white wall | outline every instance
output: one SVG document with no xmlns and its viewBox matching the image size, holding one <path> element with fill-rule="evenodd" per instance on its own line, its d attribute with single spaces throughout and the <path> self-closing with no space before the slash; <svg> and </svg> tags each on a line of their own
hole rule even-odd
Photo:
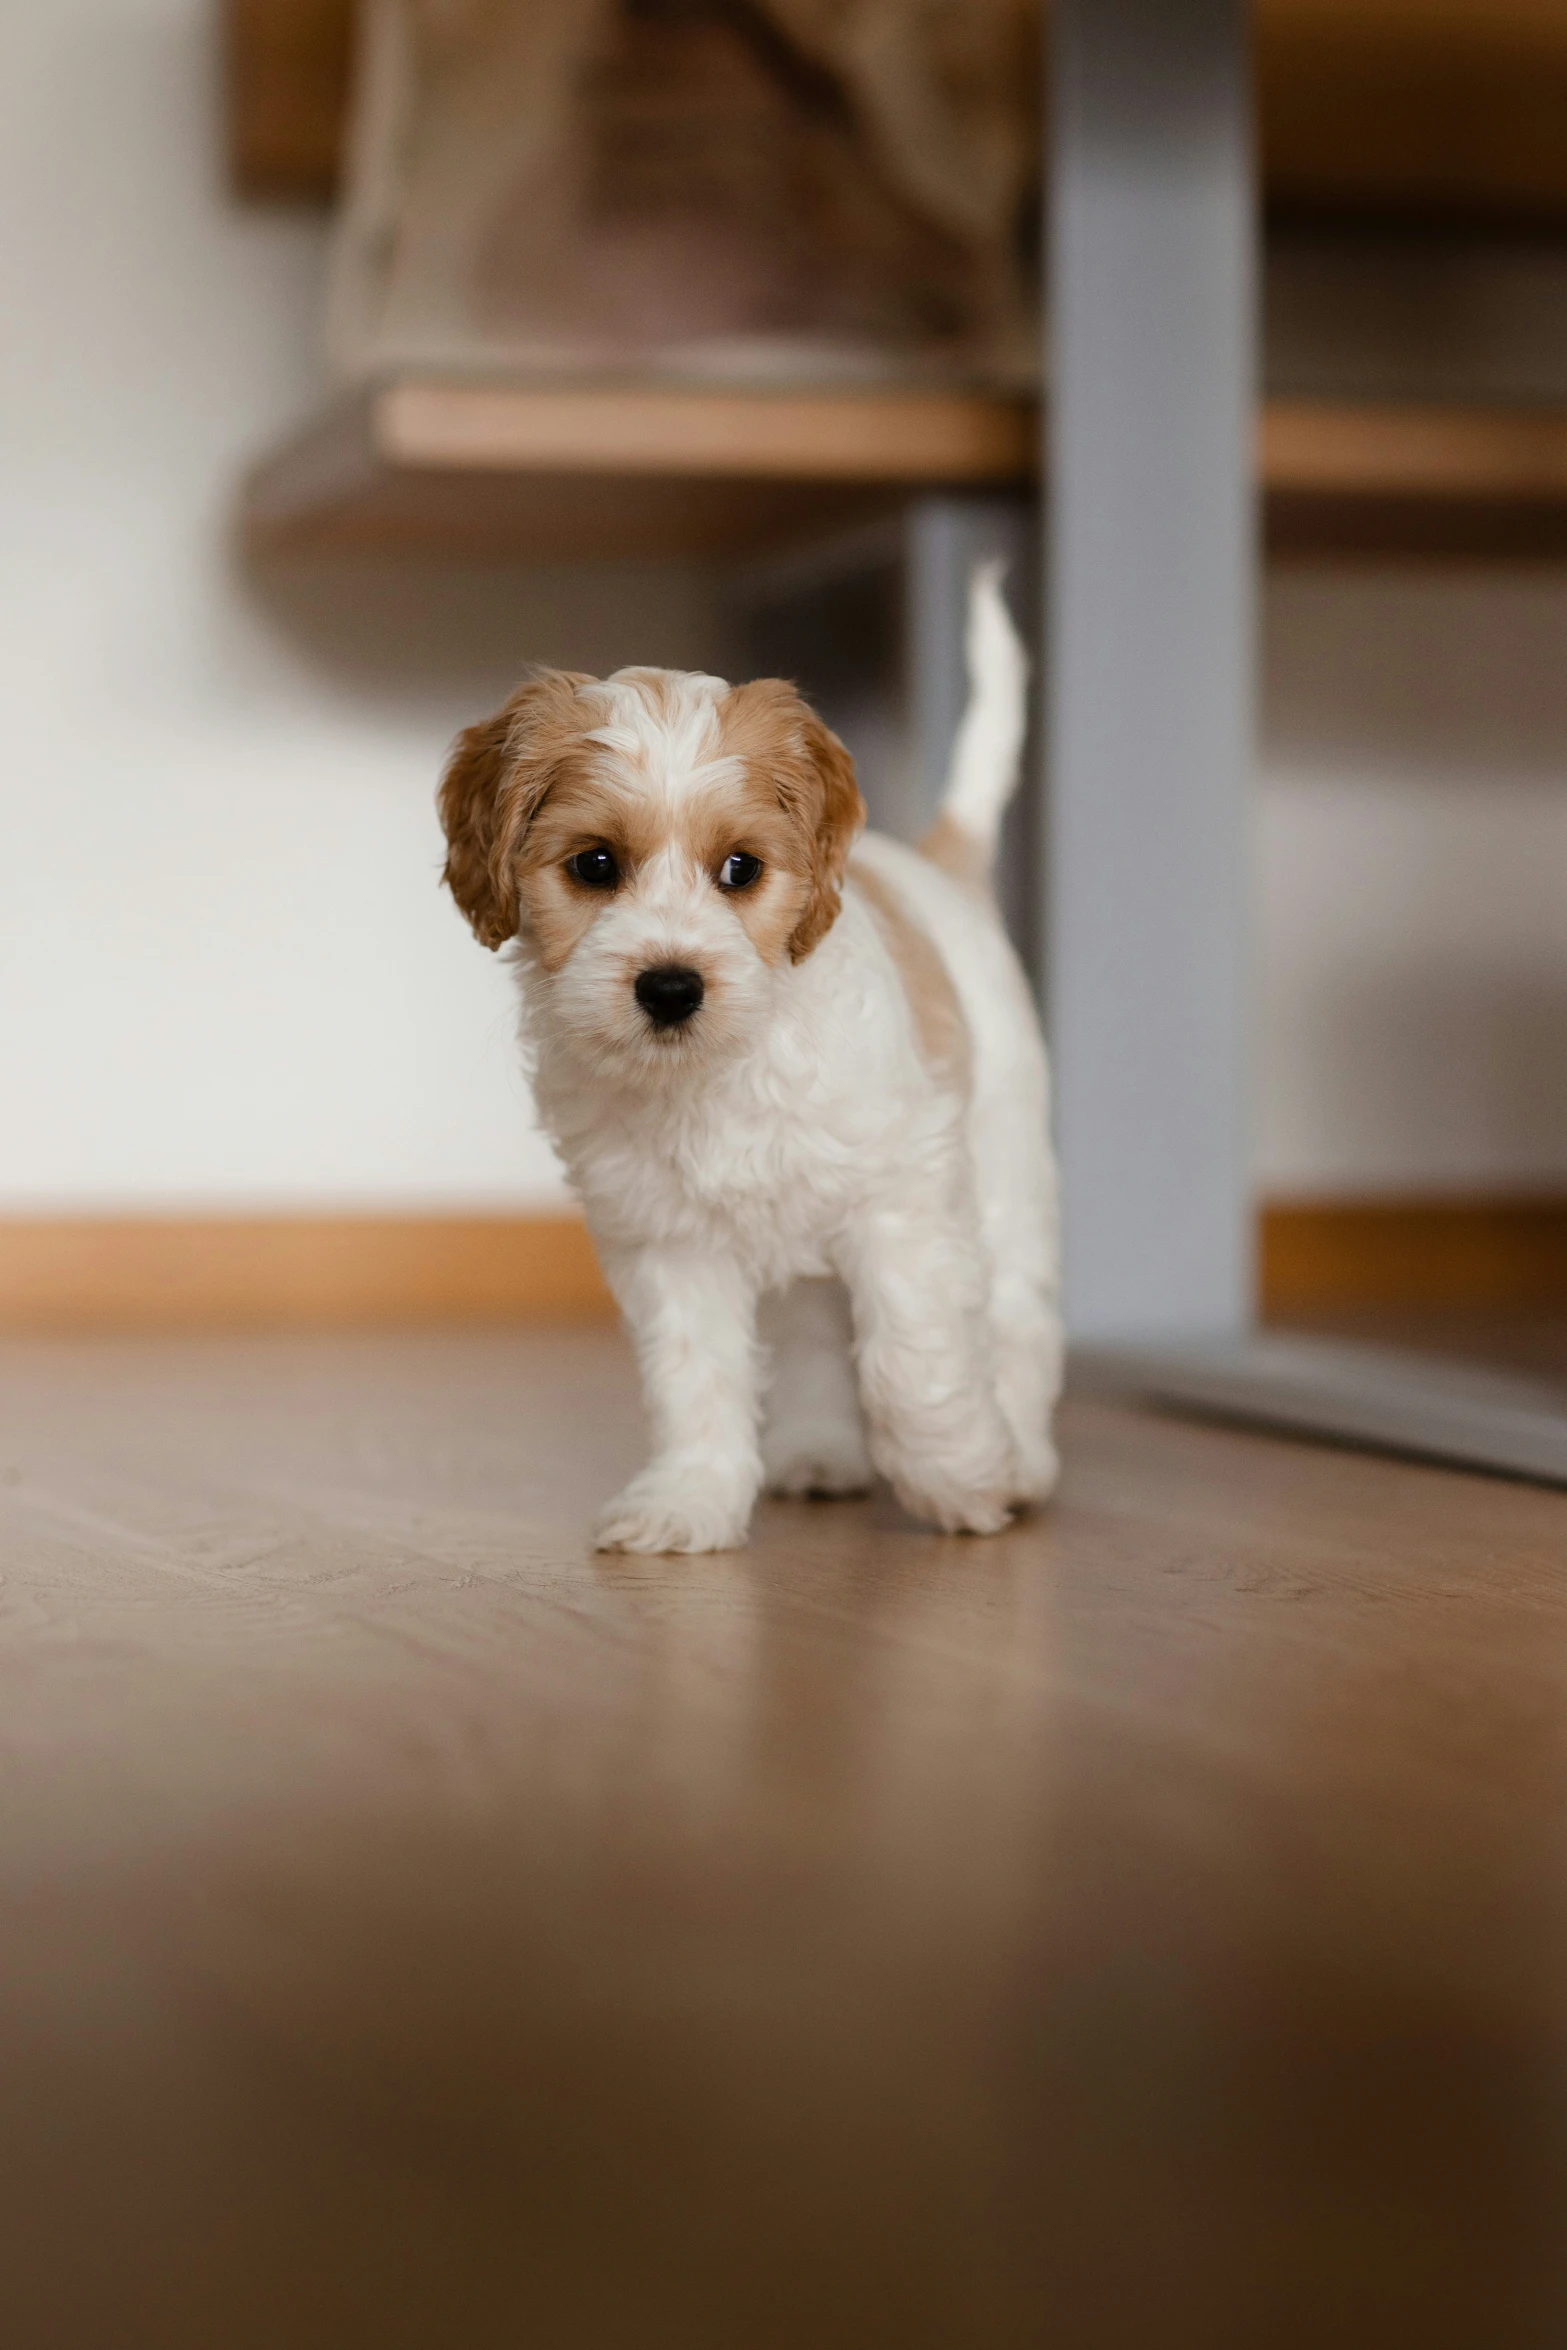
<svg viewBox="0 0 1567 2350">
<path fill-rule="evenodd" d="M 680 573 L 469 576 L 456 569 L 241 580 L 226 554 L 226 516 L 241 466 L 319 398 L 320 224 L 234 206 L 222 191 L 214 0 L 4 0 L 0 34 L 0 1209 L 210 1204 L 536 1202 L 559 1194 L 515 1067 L 508 988 L 436 886 L 441 850 L 431 799 L 443 748 L 457 725 L 494 704 L 529 657 L 599 668 L 630 658 L 698 659 L 709 622 L 705 597 Z"/>
<path fill-rule="evenodd" d="M 1258 813 L 1259 1082 L 1257 1164 L 1261 1188 L 1277 1193 L 1567 1188 L 1567 572 L 1520 571 L 1284 572 L 1270 581 L 1265 604 L 1264 754 Z"/>
<path fill-rule="evenodd" d="M 213 0 L 3 0 L 0 54 L 0 1208 L 536 1203 L 559 1195 L 516 1070 L 505 981 L 439 892 L 432 788 L 445 741 L 535 657 L 596 669 L 627 659 L 711 660 L 715 623 L 708 594 L 683 573 L 484 574 L 406 567 L 241 579 L 225 552 L 225 520 L 239 469 L 318 399 L 319 223 L 235 206 L 223 195 Z M 1396 574 L 1281 575 L 1267 591 L 1263 776 L 1259 791 L 1259 1178 L 1278 1191 L 1567 1184 L 1567 578 Z"/>
</svg>

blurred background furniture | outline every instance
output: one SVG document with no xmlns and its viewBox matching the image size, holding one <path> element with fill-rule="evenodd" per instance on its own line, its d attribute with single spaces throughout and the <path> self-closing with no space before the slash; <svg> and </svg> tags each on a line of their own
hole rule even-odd
<svg viewBox="0 0 1567 2350">
<path fill-rule="evenodd" d="M 1550 555 L 1567 551 L 1567 348 L 1549 247 L 1536 260 L 1475 237 L 1549 236 L 1567 227 L 1567 162 L 1558 130 L 1567 101 L 1567 42 L 1556 11 L 1533 0 L 1429 8 L 1409 0 L 1260 0 L 1237 27 L 1254 49 L 1267 243 L 1258 465 L 1270 550 L 1280 555 Z M 476 385 L 393 370 L 259 468 L 247 500 L 250 523 L 267 542 L 453 544 L 471 534 L 495 552 L 554 553 L 574 527 L 587 547 L 613 548 L 595 483 L 620 485 L 625 546 L 656 545 L 643 501 L 663 497 L 665 546 L 718 554 L 811 535 L 853 510 L 931 485 L 1018 480 L 1034 469 L 1033 437 L 1014 402 L 899 399 L 890 417 L 847 397 L 704 404 L 681 387 L 665 399 L 647 384 L 565 407 L 537 385 L 496 382 L 493 365 Z M 226 0 L 230 169 L 247 195 L 320 201 L 341 185 L 351 83 L 353 0 Z M 768 505 L 759 488 L 790 485 Z"/>
<path fill-rule="evenodd" d="M 1247 1332 L 1258 1292 L 1324 1289 L 1423 1253 L 1434 1301 L 1486 1256 L 1475 1217 L 1489 1213 L 1500 1287 L 1555 1284 L 1566 1218 L 1536 1200 L 1429 1208 L 1281 1206 L 1257 1225 L 1248 1139 L 1246 808 L 1254 627 L 1250 494 L 1260 493 L 1263 549 L 1274 564 L 1549 563 L 1567 554 L 1567 289 L 1557 241 L 1567 220 L 1567 33 L 1551 8 L 1300 0 L 1079 7 L 1062 0 L 1051 15 L 1049 403 L 1040 421 L 1017 383 L 920 384 L 888 356 L 880 384 L 835 381 L 832 355 L 776 362 L 809 380 L 768 384 L 766 348 L 727 386 L 590 369 L 570 384 L 488 363 L 384 366 L 255 468 L 244 496 L 245 533 L 258 554 L 673 555 L 726 567 L 735 659 L 799 673 L 857 750 L 877 822 L 912 832 L 932 799 L 960 690 L 954 548 L 1008 544 L 1024 605 L 1046 619 L 1025 516 L 1048 438 L 1052 559 L 1048 819 L 1021 817 L 1009 859 L 1011 926 L 1048 991 L 1069 1192 L 1068 1297 L 1079 1336 Z M 230 168 L 247 193 L 318 200 L 341 186 L 354 83 L 351 11 L 329 0 L 229 0 Z M 360 165 L 387 125 L 359 82 Z M 717 5 L 670 15 L 670 27 L 728 24 Z M 1261 187 L 1252 187 L 1253 67 Z"/>
</svg>

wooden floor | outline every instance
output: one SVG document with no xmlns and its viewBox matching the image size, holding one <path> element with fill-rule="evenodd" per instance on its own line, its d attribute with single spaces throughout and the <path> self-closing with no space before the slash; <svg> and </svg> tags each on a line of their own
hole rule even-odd
<svg viewBox="0 0 1567 2350">
<path fill-rule="evenodd" d="M 768 1507 L 747 1554 L 691 1561 L 594 1560 L 583 1531 L 639 1446 L 627 1362 L 610 1334 L 18 1344 L 0 1350 L 0 2301 L 8 2350 L 356 2350 L 1009 2346 L 1558 2345 L 1567 2337 L 1567 1496 L 1077 1403 L 1067 1412 L 1065 1497 L 1050 1518 L 981 1544 L 911 1531 L 888 1504 Z"/>
</svg>

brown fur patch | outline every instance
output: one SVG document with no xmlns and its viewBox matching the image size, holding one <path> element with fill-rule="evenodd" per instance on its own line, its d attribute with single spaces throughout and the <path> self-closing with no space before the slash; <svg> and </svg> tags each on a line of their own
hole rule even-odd
<svg viewBox="0 0 1567 2350">
<path fill-rule="evenodd" d="M 964 886 L 980 894 L 989 895 L 991 882 L 991 861 L 984 847 L 948 814 L 941 814 L 917 843 L 917 852 Z"/>
<path fill-rule="evenodd" d="M 550 672 L 523 685 L 496 715 L 465 730 L 457 739 L 440 786 L 438 804 L 449 847 L 443 878 L 481 943 L 495 950 L 516 935 L 519 917 L 517 866 L 522 843 L 544 799 L 582 747 L 583 712 L 577 689 L 595 682 L 580 673 Z"/>
<path fill-rule="evenodd" d="M 807 893 L 788 944 L 790 959 L 798 963 L 813 950 L 838 916 L 844 871 L 850 849 L 866 818 L 850 754 L 790 685 L 780 680 L 759 680 L 734 689 L 719 709 L 721 751 L 744 761 L 748 772 L 794 826 Z"/>
<path fill-rule="evenodd" d="M 615 890 L 596 890 L 572 878 L 566 862 L 584 849 L 608 848 L 623 875 L 630 877 L 660 845 L 664 835 L 655 804 L 611 780 L 603 773 L 601 747 L 578 741 L 570 758 L 561 762 L 553 785 L 534 817 L 517 857 L 516 887 L 528 934 L 546 971 L 557 971 L 600 913 L 615 901 Z"/>
<path fill-rule="evenodd" d="M 727 899 L 764 961 L 803 960 L 837 918 L 846 855 L 865 818 L 849 754 L 789 685 L 772 679 L 734 689 L 718 706 L 716 756 L 737 760 L 741 776 L 669 805 L 611 778 L 604 748 L 585 739 L 604 718 L 590 691 L 600 682 L 574 673 L 547 673 L 520 689 L 499 713 L 460 735 L 441 785 L 439 805 L 448 840 L 445 880 L 484 945 L 499 947 L 524 923 L 546 969 L 558 969 L 615 892 L 592 890 L 571 878 L 567 862 L 586 847 L 608 848 L 626 879 L 671 840 L 716 881 L 726 858 L 738 852 L 756 856 L 764 869 L 757 883 Z M 618 683 L 633 686 L 656 723 L 669 714 L 672 681 L 663 671 L 622 672 Z"/>
<path fill-rule="evenodd" d="M 739 852 L 757 857 L 764 868 L 759 879 L 747 888 L 726 893 L 726 901 L 764 962 L 774 966 L 790 956 L 812 889 L 811 861 L 796 824 L 784 810 L 764 771 L 747 765 L 739 781 L 707 789 L 679 808 L 676 831 L 680 844 L 693 863 L 716 879 L 728 857 Z"/>
<path fill-rule="evenodd" d="M 936 1079 L 966 1093 L 970 1078 L 971 1042 L 967 1022 L 952 979 L 936 946 L 881 876 L 857 864 L 851 868 L 850 881 L 867 905 L 895 965 L 908 1002 L 922 1059 Z"/>
<path fill-rule="evenodd" d="M 677 673 L 655 667 L 637 666 L 615 672 L 616 685 L 622 689 L 631 688 L 637 693 L 649 715 L 655 723 L 661 725 L 667 722 L 671 710 L 673 684 Z"/>
<path fill-rule="evenodd" d="M 737 852 L 757 856 L 764 870 L 756 883 L 725 898 L 764 961 L 775 965 L 787 955 L 810 889 L 796 830 L 758 778 L 712 788 L 673 808 L 622 785 L 589 767 L 558 782 L 536 815 L 519 858 L 518 889 L 528 930 L 546 970 L 558 970 L 599 913 L 614 901 L 616 892 L 594 890 L 575 881 L 567 869 L 569 859 L 585 848 L 604 847 L 613 854 L 626 884 L 634 885 L 639 869 L 662 848 L 670 845 L 716 883 L 725 861 Z"/>
</svg>

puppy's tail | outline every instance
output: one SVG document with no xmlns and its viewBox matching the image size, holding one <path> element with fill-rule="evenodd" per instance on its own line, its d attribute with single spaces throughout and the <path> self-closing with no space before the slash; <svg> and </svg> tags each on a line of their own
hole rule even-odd
<svg viewBox="0 0 1567 2350">
<path fill-rule="evenodd" d="M 1005 563 L 996 558 L 977 565 L 971 577 L 966 638 L 969 698 L 957 737 L 937 819 L 919 845 L 920 853 L 958 879 L 971 884 L 986 884 L 992 872 L 1001 822 L 1017 785 L 1026 723 L 1027 657 L 1001 591 Z"/>
</svg>

